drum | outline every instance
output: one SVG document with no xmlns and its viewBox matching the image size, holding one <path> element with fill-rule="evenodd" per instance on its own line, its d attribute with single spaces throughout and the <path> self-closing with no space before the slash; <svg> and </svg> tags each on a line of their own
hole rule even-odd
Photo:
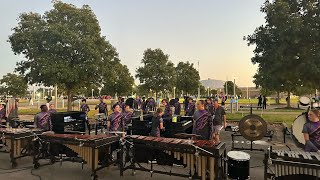
<svg viewBox="0 0 320 180">
<path fill-rule="evenodd" d="M 304 113 L 303 113 L 296 118 L 292 125 L 292 135 L 294 140 L 300 147 L 305 145 L 305 141 L 302 131 L 304 125 L 307 121 L 307 112 L 306 112 Z"/>
<path fill-rule="evenodd" d="M 310 98 L 305 96 L 301 96 L 299 99 L 299 104 L 302 106 L 308 106 L 311 102 Z"/>
<path fill-rule="evenodd" d="M 230 151 L 227 153 L 228 161 L 228 174 L 229 178 L 233 179 L 242 180 L 250 179 L 250 155 L 247 153 L 240 151 Z"/>
</svg>

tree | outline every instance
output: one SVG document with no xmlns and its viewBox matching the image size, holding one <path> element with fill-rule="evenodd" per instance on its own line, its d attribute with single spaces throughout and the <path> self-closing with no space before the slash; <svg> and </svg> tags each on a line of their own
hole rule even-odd
<svg viewBox="0 0 320 180">
<path fill-rule="evenodd" d="M 6 93 L 7 95 L 11 95 L 14 97 L 22 97 L 26 95 L 27 93 L 28 86 L 27 82 L 22 75 L 12 74 L 13 73 L 9 73 L 5 75 L 4 75 L 2 79 L 0 80 L 1 86 L 2 91 Z"/>
<path fill-rule="evenodd" d="M 188 61 L 185 63 L 183 62 L 179 62 L 176 68 L 176 80 L 177 78 L 176 84 L 176 88 L 188 94 L 193 93 L 191 94 L 196 94 L 195 92 L 199 91 L 198 90 L 200 78 L 199 73 L 193 66 L 193 63 L 190 64 Z"/>
<path fill-rule="evenodd" d="M 224 88 L 224 92 L 227 92 L 226 90 L 228 90 L 228 96 L 229 95 L 233 95 L 234 93 L 234 83 L 231 81 L 227 81 L 226 83 L 225 81 Z M 240 88 L 236 85 L 235 89 L 236 91 L 236 95 L 242 95 L 242 92 Z M 227 86 L 227 89 L 226 88 Z"/>
<path fill-rule="evenodd" d="M 74 5 L 63 3 L 59 1 L 54 1 L 53 8 L 42 15 L 34 12 L 28 13 L 22 13 L 19 17 L 17 26 L 13 28 L 13 33 L 9 38 L 13 52 L 24 56 L 25 60 L 18 62 L 16 70 L 21 74 L 24 74 L 30 84 L 41 84 L 45 86 L 53 86 L 57 84 L 60 87 L 65 88 L 68 96 L 68 110 L 71 110 L 72 94 L 80 88 L 88 86 L 95 83 L 102 82 L 102 74 L 106 65 L 118 55 L 114 47 L 107 41 L 105 37 L 101 36 L 101 29 L 94 13 L 88 5 L 84 5 L 80 8 L 75 7 Z"/>
<path fill-rule="evenodd" d="M 169 55 L 165 54 L 164 53 L 161 49 L 147 49 L 144 53 L 143 60 L 142 58 L 141 63 L 144 65 L 136 70 L 136 78 L 139 78 L 141 85 L 147 89 L 150 89 L 156 92 L 156 99 L 157 97 L 157 93 L 166 89 L 169 90 L 173 89 L 173 88 L 175 84 L 175 69 L 173 64 L 169 59 Z"/>
<path fill-rule="evenodd" d="M 119 62 L 113 62 L 113 66 L 112 67 L 109 71 L 113 71 L 115 72 L 105 74 L 104 78 L 106 81 L 104 84 L 104 86 L 101 91 L 104 94 L 114 95 L 116 94 L 120 96 L 126 96 L 132 93 L 134 83 L 134 79 L 131 75 L 127 66 L 123 65 Z"/>
</svg>

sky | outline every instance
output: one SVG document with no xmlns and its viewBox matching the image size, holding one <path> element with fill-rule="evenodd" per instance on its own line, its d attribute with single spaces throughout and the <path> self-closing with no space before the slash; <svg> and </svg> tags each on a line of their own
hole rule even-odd
<svg viewBox="0 0 320 180">
<path fill-rule="evenodd" d="M 260 12 L 260 8 L 265 0 L 64 0 L 64 2 L 71 3 L 79 7 L 86 3 L 92 8 L 98 19 L 102 30 L 102 35 L 106 36 L 112 45 L 116 48 L 122 62 L 127 65 L 132 75 L 135 75 L 136 69 L 140 66 L 144 51 L 148 48 L 161 48 L 164 52 L 170 56 L 169 60 L 176 64 L 181 61 L 188 61 L 195 64 L 196 68 L 199 60 L 200 75 L 201 79 L 207 79 L 230 80 L 235 77 L 237 86 L 254 86 L 252 77 L 256 72 L 257 66 L 251 63 L 251 58 L 253 55 L 253 47 L 248 47 L 246 42 L 243 37 L 253 33 L 256 27 L 265 23 L 264 14 Z M 51 0 L 2 0 L 0 4 L 0 77 L 9 72 L 13 72 L 17 62 L 24 58 L 13 54 L 7 37 L 12 33 L 11 29 L 17 25 L 17 19 L 20 13 L 25 12 L 36 12 L 42 14 L 52 8 Z"/>
</svg>

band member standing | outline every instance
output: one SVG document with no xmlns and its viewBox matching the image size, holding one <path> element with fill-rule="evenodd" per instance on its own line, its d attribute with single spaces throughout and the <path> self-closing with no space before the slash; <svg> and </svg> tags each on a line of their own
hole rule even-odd
<svg viewBox="0 0 320 180">
<path fill-rule="evenodd" d="M 0 120 L 1 120 L 5 119 L 6 115 L 6 111 L 5 107 L 3 103 L 1 103 L 0 106 Z"/>
<path fill-rule="evenodd" d="M 164 129 L 162 116 L 163 116 L 164 113 L 162 108 L 158 108 L 154 115 L 153 119 L 152 120 L 152 126 L 151 124 L 152 128 L 151 131 L 150 136 L 159 137 L 160 137 L 160 131 Z"/>
<path fill-rule="evenodd" d="M 131 121 L 133 114 L 130 110 L 130 106 L 129 105 L 125 105 L 125 109 L 123 113 L 124 119 L 126 125 L 131 123 Z"/>
<path fill-rule="evenodd" d="M 181 106 L 179 100 L 179 98 L 175 98 L 175 102 L 174 106 L 175 108 L 175 113 L 173 114 L 177 115 L 180 115 L 181 111 Z"/>
<path fill-rule="evenodd" d="M 121 112 L 121 108 L 119 104 L 114 104 L 112 108 L 113 108 L 113 112 L 109 117 L 107 121 L 107 126 L 110 132 L 111 131 L 124 131 L 125 125 L 124 118 Z"/>
<path fill-rule="evenodd" d="M 193 99 L 191 98 L 188 99 L 189 103 L 185 113 L 186 116 L 193 116 L 195 112 L 195 106 L 193 102 Z"/>
<path fill-rule="evenodd" d="M 108 104 L 104 103 L 102 96 L 99 100 L 100 100 L 100 103 L 96 105 L 95 110 L 99 109 L 98 110 L 98 112 L 101 113 L 105 114 L 107 117 L 108 114 L 107 105 Z"/>
<path fill-rule="evenodd" d="M 87 115 L 90 110 L 89 106 L 86 104 L 86 99 L 82 99 L 82 103 L 80 107 L 80 111 L 83 112 L 87 113 L 85 114 Z"/>
<path fill-rule="evenodd" d="M 303 133 L 305 141 L 306 141 L 305 147 L 305 151 L 310 152 L 320 152 L 320 127 L 319 114 L 319 110 L 313 109 L 308 112 L 308 118 L 310 121 L 305 123 L 303 127 L 302 133 Z"/>
<path fill-rule="evenodd" d="M 156 104 L 154 99 L 153 98 L 149 98 L 148 102 L 147 103 L 147 107 L 148 111 L 155 111 L 155 108 Z"/>
<path fill-rule="evenodd" d="M 140 109 L 141 105 L 141 100 L 139 96 L 138 95 L 134 101 L 134 109 Z"/>
<path fill-rule="evenodd" d="M 55 108 L 54 104 L 50 104 L 49 107 L 49 111 L 48 112 L 52 114 L 52 113 L 56 113 L 57 112 Z"/>
<path fill-rule="evenodd" d="M 163 106 L 164 106 L 165 110 L 164 108 L 163 118 L 168 118 L 172 117 L 172 111 L 170 105 L 171 104 L 169 104 L 167 99 L 164 99 L 161 101 Z"/>
<path fill-rule="evenodd" d="M 267 104 L 268 98 L 267 100 L 266 96 L 263 96 L 262 103 L 263 109 L 266 109 L 267 108 Z"/>
<path fill-rule="evenodd" d="M 206 104 L 205 108 L 212 116 L 213 114 L 214 108 L 212 102 L 211 103 L 211 98 L 207 98 L 206 100 Z"/>
<path fill-rule="evenodd" d="M 259 97 L 257 98 L 258 100 L 258 102 L 257 107 L 258 105 L 257 109 L 259 109 L 261 106 L 262 108 L 262 96 L 260 94 Z"/>
<path fill-rule="evenodd" d="M 203 100 L 201 100 L 197 102 L 197 110 L 194 114 L 194 119 L 193 134 L 200 135 L 203 140 L 211 140 L 213 136 L 213 123 L 211 114 L 206 111 L 205 108 L 205 101 Z"/>
<path fill-rule="evenodd" d="M 214 107 L 213 116 L 213 138 L 218 144 L 220 141 L 220 132 L 222 128 L 226 128 L 226 114 L 224 108 L 221 106 L 219 106 L 218 99 L 214 99 L 213 102 Z"/>
<path fill-rule="evenodd" d="M 41 112 L 37 114 L 34 118 L 34 124 L 36 127 L 41 129 L 45 131 L 51 131 L 52 129 L 51 115 L 48 111 L 48 107 L 46 105 L 42 105 L 40 106 Z"/>
<path fill-rule="evenodd" d="M 146 111 L 146 107 L 147 101 L 146 103 L 145 97 L 142 97 L 141 108 L 143 111 Z"/>
</svg>

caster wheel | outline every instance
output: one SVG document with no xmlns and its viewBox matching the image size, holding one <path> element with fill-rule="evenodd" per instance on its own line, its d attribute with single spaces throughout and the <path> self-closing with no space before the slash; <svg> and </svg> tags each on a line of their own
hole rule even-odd
<svg viewBox="0 0 320 180">
<path fill-rule="evenodd" d="M 34 169 L 38 169 L 40 167 L 40 163 L 35 163 L 34 165 Z"/>
<path fill-rule="evenodd" d="M 12 168 L 16 168 L 17 166 L 17 162 L 12 162 L 11 165 Z"/>
<path fill-rule="evenodd" d="M 132 176 L 134 176 L 136 175 L 136 171 L 132 170 L 132 174 L 131 172 Z"/>
<path fill-rule="evenodd" d="M 96 174 L 95 176 L 91 176 L 91 179 L 94 180 L 98 180 L 98 176 Z"/>
</svg>

